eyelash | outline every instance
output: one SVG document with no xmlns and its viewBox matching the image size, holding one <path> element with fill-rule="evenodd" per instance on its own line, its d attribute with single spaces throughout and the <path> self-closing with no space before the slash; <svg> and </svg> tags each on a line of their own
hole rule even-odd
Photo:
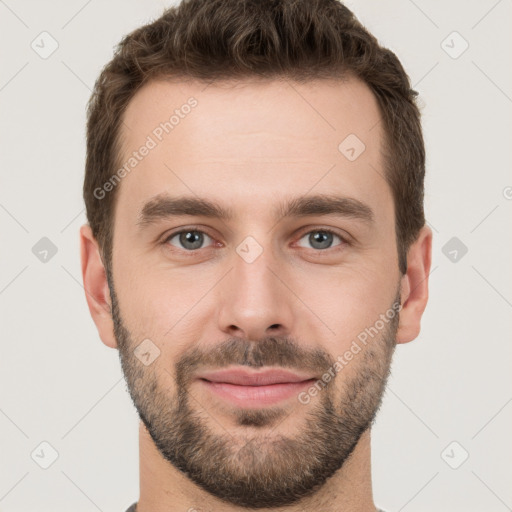
<svg viewBox="0 0 512 512">
<path fill-rule="evenodd" d="M 322 249 L 317 249 L 311 248 L 311 250 L 321 253 L 342 248 L 343 246 L 350 245 L 350 243 L 348 239 L 340 234 L 336 231 L 328 228 L 315 228 L 301 234 L 298 240 L 300 241 L 306 235 L 316 232 L 329 233 L 339 238 L 341 242 L 339 245 Z M 165 238 L 162 242 L 163 245 L 170 245 L 169 242 L 174 237 L 183 233 L 192 232 L 197 232 L 205 235 L 214 240 L 214 238 L 203 230 L 192 226 L 191 227 L 174 232 L 165 237 Z M 174 250 L 177 250 L 192 255 L 205 248 L 202 248 L 190 250 L 182 249 L 172 246 Z"/>
</svg>

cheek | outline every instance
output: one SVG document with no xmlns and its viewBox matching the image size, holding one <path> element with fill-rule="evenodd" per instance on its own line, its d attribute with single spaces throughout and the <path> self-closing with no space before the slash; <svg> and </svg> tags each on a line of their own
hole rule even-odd
<svg viewBox="0 0 512 512">
<path fill-rule="evenodd" d="M 191 268 L 177 269 L 163 268 L 159 269 L 151 264 L 141 268 L 135 269 L 126 267 L 124 273 L 118 272 L 119 280 L 116 275 L 116 287 L 122 316 L 127 326 L 134 336 L 153 339 L 157 342 L 174 339 L 185 330 L 194 317 L 198 310 L 198 304 L 213 286 L 217 280 L 211 271 L 200 272 Z"/>
<path fill-rule="evenodd" d="M 394 276 L 369 266 L 357 268 L 331 269 L 327 272 L 311 273 L 301 279 L 297 294 L 311 310 L 329 329 L 326 339 L 330 338 L 341 344 L 340 348 L 348 344 L 369 326 L 373 325 L 380 315 L 386 312 L 394 300 L 397 283 Z"/>
</svg>

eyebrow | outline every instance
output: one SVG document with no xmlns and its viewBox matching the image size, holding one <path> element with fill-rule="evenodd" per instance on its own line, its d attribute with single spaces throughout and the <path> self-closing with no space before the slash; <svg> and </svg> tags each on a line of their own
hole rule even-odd
<svg viewBox="0 0 512 512">
<path fill-rule="evenodd" d="M 334 195 L 319 195 L 301 196 L 287 200 L 279 204 L 273 212 L 276 219 L 295 217 L 333 215 L 360 220 L 368 224 L 373 224 L 375 217 L 373 210 L 366 204 L 354 198 Z M 142 227 L 176 216 L 200 216 L 228 221 L 233 219 L 237 216 L 230 207 L 222 206 L 207 199 L 198 197 L 186 196 L 172 197 L 166 194 L 160 194 L 147 202 L 140 212 L 137 224 Z"/>
</svg>

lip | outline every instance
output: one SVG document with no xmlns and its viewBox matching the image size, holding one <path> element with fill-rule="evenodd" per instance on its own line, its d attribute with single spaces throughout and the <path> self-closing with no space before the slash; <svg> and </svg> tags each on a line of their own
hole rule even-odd
<svg viewBox="0 0 512 512">
<path fill-rule="evenodd" d="M 268 369 L 256 372 L 240 368 L 239 370 L 235 368 L 201 373 L 198 377 L 212 382 L 220 382 L 243 386 L 262 386 L 286 383 L 295 383 L 313 379 L 312 375 L 296 373 L 283 369 Z"/>
<path fill-rule="evenodd" d="M 198 381 L 207 389 L 215 395 L 240 407 L 259 407 L 274 404 L 298 395 L 301 390 L 311 384 L 315 377 L 307 374 L 298 373 L 282 369 L 269 369 L 256 372 L 245 369 L 226 369 L 218 371 L 204 372 L 197 376 Z"/>
</svg>

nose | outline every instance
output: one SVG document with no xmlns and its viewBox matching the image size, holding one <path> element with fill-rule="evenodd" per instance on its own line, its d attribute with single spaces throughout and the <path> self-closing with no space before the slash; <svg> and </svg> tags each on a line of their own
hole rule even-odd
<svg viewBox="0 0 512 512">
<path fill-rule="evenodd" d="M 219 295 L 220 306 L 219 315 L 219 328 L 227 334 L 252 340 L 257 340 L 269 336 L 289 336 L 292 328 L 293 312 L 293 294 L 285 284 L 286 280 L 278 263 L 272 256 L 269 251 L 264 250 L 262 254 L 250 263 L 236 253 L 232 259 L 232 269 L 220 284 Z"/>
</svg>

